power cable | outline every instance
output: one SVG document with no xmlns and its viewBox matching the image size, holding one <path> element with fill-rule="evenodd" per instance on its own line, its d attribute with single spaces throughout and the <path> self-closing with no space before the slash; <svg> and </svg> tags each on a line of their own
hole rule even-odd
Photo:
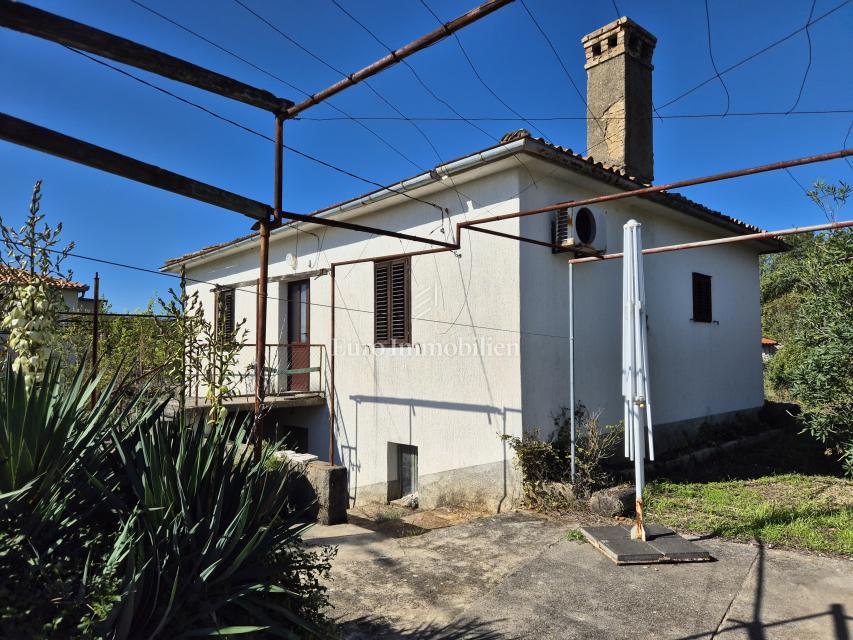
<svg viewBox="0 0 853 640">
<path fill-rule="evenodd" d="M 134 80 L 150 88 L 154 89 L 179 101 L 200 110 L 209 115 L 253 135 L 268 141 L 275 143 L 274 138 L 216 112 L 195 102 L 183 97 L 127 71 L 67 45 L 63 45 L 68 49 L 88 59 Z M 354 173 L 288 145 L 284 144 L 284 148 L 300 156 L 352 178 L 379 188 L 388 190 L 412 200 L 443 210 L 438 204 L 411 195 Z"/>
<path fill-rule="evenodd" d="M 544 133 L 531 122 L 522 116 L 499 96 L 485 81 L 476 68 L 462 43 L 457 33 L 453 32 L 453 36 L 463 56 L 467 62 L 473 74 L 484 88 L 500 103 L 509 111 L 527 124 L 538 133 L 541 138 L 549 138 Z M 444 23 L 441 19 L 430 7 L 425 0 L 420 0 L 420 2 L 435 19 L 439 24 L 444 25 Z"/>
<path fill-rule="evenodd" d="M 585 98 L 571 75 L 553 43 L 545 31 L 536 19 L 524 0 L 520 0 L 521 5 L 538 31 L 544 39 L 571 85 L 574 89 L 584 106 L 587 114 L 593 118 L 602 135 L 606 135 L 605 130 L 600 121 L 598 116 L 592 112 Z"/>
<path fill-rule="evenodd" d="M 823 14 L 812 20 L 807 24 L 780 38 L 759 50 L 749 55 L 719 72 L 719 75 L 723 75 L 737 68 L 788 40 L 807 28 L 819 22 L 849 4 L 852 0 L 845 0 Z M 710 82 L 714 81 L 718 76 L 714 75 L 699 83 L 672 99 L 662 105 L 658 106 L 657 109 L 663 109 L 671 105 L 696 91 Z"/>
<path fill-rule="evenodd" d="M 276 74 L 262 67 L 207 37 L 146 5 L 138 0 L 129 0 L 134 4 L 141 8 L 166 21 L 247 65 L 307 97 L 311 96 L 309 92 L 282 78 Z M 357 124 L 410 164 L 421 170 L 422 168 L 377 132 L 351 116 L 345 111 L 337 106 L 329 100 L 324 103 L 332 109 L 342 114 L 345 118 Z"/>
<path fill-rule="evenodd" d="M 706 21 L 707 40 L 709 57 L 717 79 L 718 79 L 726 95 L 726 110 L 721 114 L 722 118 L 726 116 L 730 109 L 730 95 L 727 87 L 721 76 L 714 59 L 712 44 L 711 27 L 709 8 L 709 4 L 708 0 L 704 0 L 704 5 Z"/>
<path fill-rule="evenodd" d="M 618 19 L 622 17 L 622 15 L 617 5 L 616 0 L 612 0 L 612 5 L 616 13 Z"/>
<path fill-rule="evenodd" d="M 444 325 L 452 325 L 460 327 L 523 335 L 527 335 L 559 339 L 569 339 L 568 336 L 538 332 L 525 331 L 475 324 L 461 324 L 456 322 L 420 317 L 412 317 L 413 321 L 423 322 Z M 112 266 L 180 280 L 181 275 L 101 258 L 94 257 L 76 253 L 67 253 L 70 257 Z M 238 287 L 229 287 L 228 285 L 185 276 L 186 281 L 196 284 L 203 284 L 218 288 L 227 288 L 257 296 L 257 291 Z M 368 314 L 374 315 L 374 311 L 343 306 L 335 305 L 336 310 Z M 332 305 L 315 302 L 304 302 L 300 303 L 315 307 L 330 308 Z M 290 298 L 281 298 L 267 294 L 267 300 L 282 302 L 289 302 Z M 59 250 L 48 249 L 49 252 L 59 253 Z"/>
<path fill-rule="evenodd" d="M 808 27 L 813 15 L 816 3 L 816 0 L 812 0 L 810 11 L 806 23 L 805 31 L 808 47 L 808 61 L 796 99 L 790 111 L 796 109 L 803 94 L 804 89 L 808 76 L 812 62 L 812 45 L 810 33 Z"/>
<path fill-rule="evenodd" d="M 515 117 L 486 117 L 482 116 L 472 117 L 422 116 L 408 116 L 405 120 L 416 121 L 441 122 L 445 121 L 454 122 L 460 121 L 475 122 L 512 122 L 528 120 L 535 121 L 585 121 L 588 116 L 550 116 L 521 118 Z M 853 113 L 853 109 L 822 109 L 820 110 L 729 112 L 726 117 L 748 117 L 771 116 L 804 115 L 833 115 Z M 695 119 L 720 118 L 720 113 L 699 113 L 697 114 L 683 114 L 661 115 L 660 119 Z M 334 116 L 300 116 L 295 120 L 314 121 L 335 121 L 351 119 Z M 394 121 L 403 120 L 403 118 L 388 116 L 352 116 L 357 120 L 389 120 Z M 599 116 L 598 120 L 620 120 L 625 119 L 617 116 Z"/>
<path fill-rule="evenodd" d="M 322 57 L 309 49 L 294 38 L 279 28 L 272 22 L 251 8 L 240 0 L 233 1 L 290 43 L 335 73 L 345 78 L 350 77 L 346 72 L 330 63 Z M 364 80 L 363 84 L 380 100 L 405 120 L 408 120 L 401 110 L 377 90 L 373 86 L 371 82 Z M 409 121 L 437 155 L 439 154 L 432 142 L 416 123 Z M 406 156 L 402 156 L 412 165 L 422 171 L 426 169 Z"/>
</svg>

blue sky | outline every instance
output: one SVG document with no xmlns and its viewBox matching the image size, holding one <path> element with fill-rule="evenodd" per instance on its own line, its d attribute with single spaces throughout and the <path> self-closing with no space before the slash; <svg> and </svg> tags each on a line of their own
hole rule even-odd
<svg viewBox="0 0 853 640">
<path fill-rule="evenodd" d="M 0 101 L 5 112 L 259 200 L 272 201 L 272 144 L 239 130 L 53 43 L 0 29 Z M 78 253 L 157 269 L 167 258 L 246 233 L 251 221 L 238 215 L 0 141 L 0 216 L 16 224 L 23 220 L 34 180 L 44 179 L 42 210 L 53 223 L 63 221 L 65 239 L 76 241 Z M 853 114 L 655 119 L 655 175 L 658 183 L 842 148 Z M 409 159 L 405 159 L 352 120 L 309 120 L 341 115 L 323 104 L 304 113 L 305 119 L 285 124 L 285 143 L 383 184 L 494 143 L 493 139 L 461 121 L 419 121 L 437 154 L 409 122 L 388 120 L 364 122 Z M 479 73 L 508 106 L 528 118 L 579 117 L 585 108 L 560 65 L 518 1 L 458 34 Z M 318 91 L 341 76 L 291 44 L 232 0 L 189 1 L 139 0 L 305 91 Z M 303 95 L 125 0 L 32 0 L 39 7 L 141 42 L 296 101 Z M 656 35 L 654 101 L 659 106 L 714 74 L 708 47 L 704 2 L 617 0 L 618 10 Z M 336 68 L 352 72 L 386 53 L 383 48 L 328 0 L 282 2 L 243 0 L 247 5 Z M 752 1 L 709 0 L 714 61 L 721 70 L 804 25 L 812 7 L 812 0 Z M 769 229 L 824 221 L 790 177 L 779 172 L 686 189 L 683 193 L 712 207 Z M 732 112 L 787 111 L 794 105 L 810 56 L 803 32 L 724 76 Z M 853 109 L 853 77 L 850 54 L 853 2 L 810 27 L 813 58 L 797 110 Z M 410 58 L 412 66 L 431 89 L 466 117 L 507 118 L 513 115 L 480 85 L 452 38 Z M 554 44 L 574 82 L 586 93 L 581 37 L 617 17 L 611 1 L 524 0 Z M 284 187 L 285 209 L 304 212 L 368 191 L 373 187 L 286 152 Z M 384 42 L 395 48 L 434 28 L 437 23 L 418 0 L 338 0 Z M 155 292 L 162 294 L 172 283 L 170 279 L 73 259 L 74 277 L 89 283 L 95 270 L 101 272 L 103 293 L 119 311 L 143 306 Z M 408 117 L 454 117 L 422 89 L 407 68 L 398 65 L 370 81 L 375 90 Z M 130 71 L 250 127 L 273 134 L 271 115 L 137 70 Z M 718 114 L 726 110 L 726 94 L 716 80 L 660 111 L 661 115 Z M 397 114 L 367 87 L 357 85 L 331 101 L 356 117 L 393 117 Z M 581 120 L 533 120 L 551 141 L 583 152 L 586 128 Z M 853 171 L 843 160 L 793 169 L 794 176 L 805 186 L 816 179 L 853 181 Z M 434 11 L 446 21 L 472 7 L 477 1 L 427 0 Z M 477 124 L 495 137 L 527 124 L 522 122 L 482 121 Z M 845 0 L 816 0 L 813 16 L 821 16 Z"/>
</svg>

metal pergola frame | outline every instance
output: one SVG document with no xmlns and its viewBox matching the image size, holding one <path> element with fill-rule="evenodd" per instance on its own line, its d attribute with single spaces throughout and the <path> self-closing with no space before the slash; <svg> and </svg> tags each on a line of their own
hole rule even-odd
<svg viewBox="0 0 853 640">
<path fill-rule="evenodd" d="M 458 223 L 453 243 L 311 215 L 282 211 L 283 121 L 362 81 L 445 38 L 513 1 L 509 0 L 490 0 L 297 104 L 218 73 L 126 39 L 12 0 L 0 0 L 0 25 L 18 31 L 124 63 L 271 112 L 275 118 L 274 205 L 268 205 L 14 117 L 0 113 L 0 138 L 133 180 L 242 214 L 256 221 L 259 235 L 259 276 L 257 284 L 256 341 L 256 369 L 263 372 L 266 323 L 269 239 L 271 229 L 282 225 L 284 219 L 340 228 L 433 245 L 431 249 L 339 262 L 330 264 L 331 288 L 331 340 L 335 335 L 335 267 L 347 264 L 460 250 L 462 229 L 552 248 L 553 243 L 485 228 L 479 225 L 585 205 L 611 201 L 850 156 L 853 148 L 701 177 L 589 198 L 558 203 L 543 207 Z M 333 348 L 330 355 L 330 380 L 329 463 L 334 464 L 335 385 Z M 254 439 L 259 438 L 264 398 L 263 375 L 256 375 Z M 762 232 L 720 239 L 724 241 L 760 240 L 775 237 L 781 232 Z M 570 268 L 575 263 L 620 257 L 617 253 L 606 256 L 570 260 Z"/>
<path fill-rule="evenodd" d="M 282 218 L 341 228 L 450 248 L 457 248 L 453 244 L 433 239 L 282 210 L 283 121 L 366 79 L 445 38 L 513 1 L 509 0 L 490 0 L 308 98 L 299 104 L 130 40 L 13 0 L 0 0 L 0 25 L 8 28 L 139 68 L 273 113 L 275 117 L 275 142 L 274 203 L 273 207 L 48 129 L 5 114 L 0 114 L 0 138 L 133 180 L 243 214 L 258 221 L 260 267 L 257 290 L 255 424 L 251 434 L 254 441 L 260 437 L 265 392 L 263 378 L 265 353 L 269 240 L 271 228 L 282 225 Z"/>
</svg>

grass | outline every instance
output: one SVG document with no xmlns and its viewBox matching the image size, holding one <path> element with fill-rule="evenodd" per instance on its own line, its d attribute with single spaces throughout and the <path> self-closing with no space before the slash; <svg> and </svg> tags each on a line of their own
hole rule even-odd
<svg viewBox="0 0 853 640">
<path fill-rule="evenodd" d="M 677 529 L 745 541 L 755 540 L 785 547 L 835 554 L 853 555 L 853 482 L 828 476 L 810 476 L 798 474 L 788 474 L 754 479 L 699 483 L 678 483 L 662 480 L 653 481 L 647 486 L 646 506 L 649 520 Z"/>
<path fill-rule="evenodd" d="M 567 540 L 576 542 L 581 543 L 586 543 L 587 539 L 582 532 L 578 529 L 573 529 L 567 533 Z"/>
</svg>

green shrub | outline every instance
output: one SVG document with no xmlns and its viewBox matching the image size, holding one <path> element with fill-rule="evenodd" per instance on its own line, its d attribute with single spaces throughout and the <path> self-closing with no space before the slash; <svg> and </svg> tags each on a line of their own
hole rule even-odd
<svg viewBox="0 0 853 640">
<path fill-rule="evenodd" d="M 525 502 L 532 508 L 543 510 L 557 509 L 566 506 L 567 497 L 564 491 L 555 490 L 551 483 L 570 484 L 574 497 L 587 497 L 594 491 L 610 485 L 612 479 L 603 463 L 613 455 L 622 436 L 620 425 L 599 426 L 597 413 L 590 414 L 582 404 L 575 409 L 576 431 L 576 471 L 574 481 L 571 477 L 571 411 L 564 406 L 553 419 L 555 429 L 547 440 L 541 439 L 539 429 L 525 431 L 521 438 L 506 437 L 516 456 L 516 463 L 522 473 Z"/>
<path fill-rule="evenodd" d="M 766 334 L 778 339 L 783 345 L 767 367 L 768 384 L 780 397 L 794 400 L 801 405 L 800 420 L 805 430 L 827 446 L 827 450 L 839 457 L 847 474 L 853 476 L 853 320 L 853 229 L 839 228 L 824 233 L 805 235 L 792 242 L 793 251 L 763 258 L 762 266 L 762 291 L 763 323 Z M 833 186 L 818 180 L 807 194 L 826 214 L 830 221 L 835 220 L 844 208 L 853 188 L 843 182 Z"/>
<path fill-rule="evenodd" d="M 302 513 L 287 502 L 287 490 L 293 471 L 288 467 L 269 472 L 272 446 L 255 459 L 253 450 L 243 446 L 249 422 L 231 419 L 210 425 L 164 421 L 165 400 L 142 402 L 145 393 L 120 401 L 114 380 L 94 403 L 91 396 L 97 384 L 79 370 L 70 383 L 63 383 L 56 362 L 49 363 L 43 378 L 27 390 L 23 373 L 8 369 L 0 385 L 0 612 L 0 637 L 174 638 L 198 635 L 251 635 L 299 638 L 327 636 L 332 625 L 322 613 L 328 604 L 321 580 L 328 574 L 333 549 L 312 550 L 302 546 Z"/>
<path fill-rule="evenodd" d="M 115 434 L 114 457 L 126 476 L 109 494 L 109 498 L 127 518 L 111 559 L 124 579 L 122 598 L 109 617 L 118 638 L 158 636 L 172 638 L 188 635 L 227 635 L 235 630 L 321 636 L 328 625 L 320 612 L 327 604 L 324 590 L 317 578 L 328 573 L 331 551 L 309 552 L 302 548 L 300 534 L 308 525 L 299 522 L 303 513 L 290 507 L 287 498 L 290 469 L 267 472 L 275 446 L 266 447 L 258 460 L 251 448 L 234 445 L 247 440 L 251 420 L 229 417 L 205 434 L 210 425 L 200 421 L 186 428 L 159 423 L 146 428 L 139 424 L 131 433 Z"/>
</svg>

